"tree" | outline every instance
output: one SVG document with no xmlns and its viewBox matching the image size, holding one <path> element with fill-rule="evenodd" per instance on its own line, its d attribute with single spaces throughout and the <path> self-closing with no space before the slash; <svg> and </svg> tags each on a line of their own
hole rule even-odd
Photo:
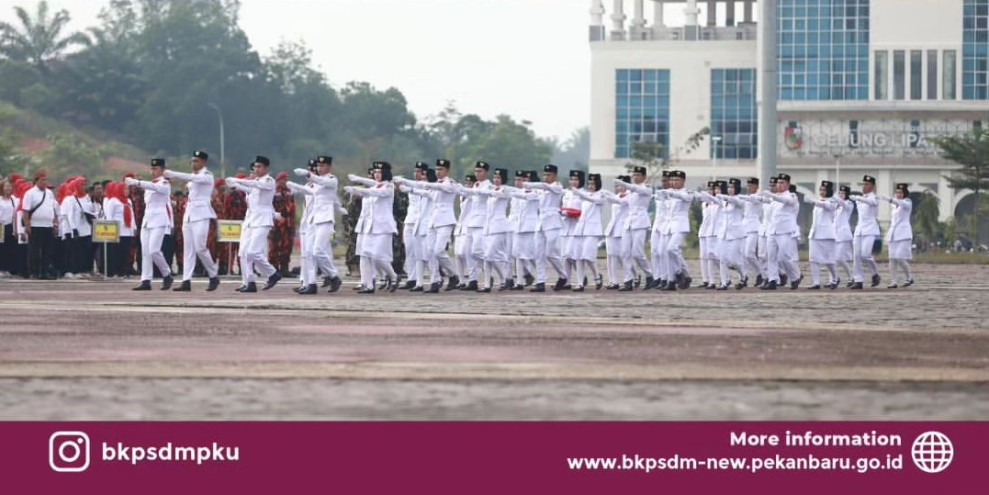
<svg viewBox="0 0 989 495">
<path fill-rule="evenodd" d="M 961 169 L 951 176 L 945 176 L 949 186 L 956 191 L 971 190 L 975 196 L 975 208 L 972 216 L 977 219 L 981 213 L 980 207 L 981 203 L 979 194 L 983 190 L 989 188 L 989 129 L 975 128 L 966 134 L 960 135 L 935 137 L 930 140 L 942 150 L 941 157 L 961 165 Z M 980 242 L 979 227 L 979 222 L 974 220 L 970 234 L 976 243 Z"/>
<path fill-rule="evenodd" d="M 60 10 L 49 18 L 49 5 L 44 0 L 39 2 L 33 20 L 24 8 L 15 5 L 14 10 L 20 22 L 20 27 L 6 22 L 0 22 L 0 54 L 14 60 L 28 63 L 35 67 L 43 76 L 48 74 L 50 62 L 71 46 L 88 43 L 88 39 L 83 33 L 73 33 L 63 36 L 62 32 L 70 18 L 68 11 Z"/>
<path fill-rule="evenodd" d="M 553 163 L 573 169 L 586 171 L 588 167 L 590 155 L 590 128 L 586 126 L 574 131 L 566 142 L 561 145 L 554 140 L 550 141 L 554 148 L 554 153 L 552 159 Z"/>
<path fill-rule="evenodd" d="M 552 155 L 552 145 L 537 137 L 533 131 L 524 123 L 517 122 L 506 115 L 499 115 L 488 132 L 473 139 L 468 145 L 466 154 L 469 160 L 482 160 L 490 162 L 493 167 L 503 167 L 511 169 L 528 168 L 535 168 L 543 165 L 549 161 Z M 468 169 L 473 169 L 473 162 L 462 164 Z"/>
<path fill-rule="evenodd" d="M 626 168 L 631 171 L 637 164 L 646 168 L 650 184 L 654 186 L 659 178 L 661 171 L 670 167 L 678 162 L 681 154 L 689 154 L 696 150 L 710 132 L 709 127 L 704 127 L 690 136 L 682 145 L 674 149 L 672 155 L 666 153 L 665 147 L 660 143 L 645 141 L 640 141 L 633 143 L 631 157 L 635 162 L 626 163 Z"/>
</svg>

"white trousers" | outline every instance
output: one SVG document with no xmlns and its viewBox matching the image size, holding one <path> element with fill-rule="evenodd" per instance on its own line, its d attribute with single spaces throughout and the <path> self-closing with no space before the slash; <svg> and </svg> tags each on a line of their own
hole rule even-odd
<svg viewBox="0 0 989 495">
<path fill-rule="evenodd" d="M 244 284 L 256 282 L 255 270 L 257 270 L 266 278 L 272 276 L 276 271 L 267 258 L 268 238 L 271 226 L 258 226 L 256 227 L 247 227 L 242 229 L 240 253 L 242 272 L 242 280 Z"/>
<path fill-rule="evenodd" d="M 686 233 L 680 232 L 674 232 L 668 235 L 669 238 L 666 249 L 668 273 L 668 280 L 674 279 L 678 273 L 682 273 L 686 276 L 690 276 L 683 257 L 682 246 Z"/>
<path fill-rule="evenodd" d="M 142 270 L 141 281 L 150 281 L 153 277 L 153 266 L 157 266 L 163 277 L 168 277 L 171 273 L 170 268 L 166 262 L 161 249 L 164 236 L 166 235 L 167 227 L 146 228 L 142 229 L 141 237 L 142 257 Z"/>
<path fill-rule="evenodd" d="M 795 261 L 792 260 L 796 258 L 796 242 L 791 233 L 768 235 L 767 242 L 767 279 L 780 282 L 779 273 L 781 267 L 790 280 L 796 280 L 799 275 L 799 269 Z"/>
<path fill-rule="evenodd" d="M 191 281 L 196 264 L 197 255 L 200 261 L 203 265 L 209 277 L 213 278 L 217 276 L 218 268 L 207 247 L 207 237 L 209 232 L 210 220 L 206 219 L 193 222 L 185 222 L 182 229 L 183 237 L 184 260 L 182 281 Z"/>
<path fill-rule="evenodd" d="M 567 276 L 562 257 L 560 242 L 561 229 L 554 229 L 552 230 L 541 230 L 537 235 L 537 242 L 536 273 L 537 283 L 546 283 L 547 277 L 547 264 L 551 265 L 557 273 L 559 278 L 565 279 Z"/>
<path fill-rule="evenodd" d="M 429 246 L 430 252 L 429 258 L 430 282 L 435 283 L 442 282 L 441 269 L 449 274 L 454 273 L 454 268 L 449 256 L 447 247 L 454 227 L 452 224 L 431 229 L 435 233 L 429 237 L 433 237 L 432 245 Z"/>
<path fill-rule="evenodd" d="M 745 277 L 742 268 L 743 262 L 742 249 L 745 241 L 742 237 L 735 239 L 719 239 L 718 246 L 719 270 L 721 285 L 727 285 L 731 283 L 729 269 L 735 269 L 740 275 L 740 277 Z"/>
<path fill-rule="evenodd" d="M 335 233 L 335 222 L 324 222 L 315 225 L 311 230 L 313 231 L 312 248 L 312 255 L 314 262 L 314 269 L 320 270 L 324 275 L 337 278 L 338 274 L 336 268 L 333 262 L 332 239 Z"/>
<path fill-rule="evenodd" d="M 878 267 L 873 256 L 872 251 L 876 236 L 864 236 L 856 235 L 853 239 L 854 269 L 854 282 L 864 282 L 863 264 L 868 264 L 873 274 L 878 275 Z"/>
<path fill-rule="evenodd" d="M 645 244 L 646 229 L 638 229 L 636 230 L 627 230 L 623 231 L 623 253 L 627 256 L 624 261 L 625 267 L 625 282 L 630 282 L 634 277 L 634 266 L 636 265 L 649 276 L 653 276 L 651 268 L 646 257 L 644 248 Z"/>
<path fill-rule="evenodd" d="M 758 258 L 758 251 L 759 237 L 757 232 L 751 232 L 746 235 L 744 243 L 744 251 L 743 251 L 745 266 L 743 270 L 747 276 L 750 274 L 761 274 L 760 264 Z"/>
</svg>

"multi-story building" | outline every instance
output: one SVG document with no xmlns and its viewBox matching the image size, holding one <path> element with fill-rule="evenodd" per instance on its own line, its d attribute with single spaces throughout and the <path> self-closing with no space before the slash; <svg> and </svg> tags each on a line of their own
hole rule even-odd
<svg viewBox="0 0 989 495">
<path fill-rule="evenodd" d="M 802 194 L 815 194 L 820 180 L 837 180 L 856 189 L 863 173 L 878 177 L 877 191 L 890 195 L 896 182 L 907 182 L 915 194 L 929 189 L 941 199 L 941 219 L 966 215 L 975 207 L 970 193 L 950 190 L 944 177 L 959 167 L 941 158 L 930 137 L 965 132 L 989 121 L 989 0 L 776 0 L 777 80 L 775 170 L 791 174 Z M 646 20 L 644 0 L 613 0 L 607 12 L 602 0 L 591 0 L 590 36 L 592 57 L 591 170 L 611 176 L 625 171 L 636 142 L 650 141 L 662 144 L 668 157 L 689 174 L 688 186 L 695 187 L 715 175 L 720 178 L 758 176 L 758 76 L 764 72 L 759 64 L 758 7 L 754 1 L 651 0 L 653 17 Z M 711 133 L 693 152 L 683 146 L 690 136 L 707 127 Z M 665 22 L 681 9 L 685 22 L 673 27 Z M 888 218 L 888 208 L 883 207 L 880 219 Z"/>
</svg>

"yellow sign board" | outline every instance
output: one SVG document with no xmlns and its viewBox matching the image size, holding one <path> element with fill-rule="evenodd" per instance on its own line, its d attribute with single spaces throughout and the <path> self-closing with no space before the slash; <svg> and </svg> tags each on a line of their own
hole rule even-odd
<svg viewBox="0 0 989 495">
<path fill-rule="evenodd" d="M 217 242 L 226 242 L 239 243 L 241 234 L 242 220 L 217 220 Z"/>
<path fill-rule="evenodd" d="M 119 243 L 120 230 L 119 225 L 116 221 L 110 220 L 98 220 L 94 222 L 92 236 L 92 242 L 105 243 Z"/>
<path fill-rule="evenodd" d="M 0 243 L 4 242 L 6 232 L 5 231 L 5 224 L 0 224 Z"/>
</svg>

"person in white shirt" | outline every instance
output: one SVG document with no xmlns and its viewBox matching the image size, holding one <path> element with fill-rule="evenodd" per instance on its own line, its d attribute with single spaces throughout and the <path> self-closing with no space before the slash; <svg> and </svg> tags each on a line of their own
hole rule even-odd
<svg viewBox="0 0 989 495">
<path fill-rule="evenodd" d="M 647 283 L 643 290 L 657 289 L 665 286 L 669 281 L 664 278 L 669 269 L 666 265 L 665 247 L 669 242 L 668 236 L 664 232 L 664 227 L 669 221 L 669 202 L 657 191 L 653 196 L 655 205 L 655 211 L 650 238 L 651 264 L 654 276 L 652 284 Z M 663 170 L 661 180 L 661 190 L 668 189 L 670 181 L 669 170 Z"/>
<path fill-rule="evenodd" d="M 723 202 L 719 215 L 723 218 L 718 235 L 718 250 L 720 284 L 716 290 L 727 290 L 731 284 L 729 270 L 736 270 L 739 275 L 739 281 L 735 286 L 737 291 L 747 286 L 747 277 L 744 270 L 743 244 L 746 237 L 744 221 L 744 211 L 748 204 L 740 199 L 741 181 L 736 178 L 730 178 L 727 182 L 727 194 L 720 194 L 716 197 Z"/>
<path fill-rule="evenodd" d="M 629 212 L 629 195 L 624 185 L 616 184 L 614 193 L 607 191 L 602 191 L 602 195 L 612 206 L 609 222 L 604 230 L 607 261 L 607 267 L 609 278 L 608 290 L 618 290 L 624 280 L 625 267 L 623 263 L 628 256 L 623 252 L 624 246 L 622 240 L 623 229 Z M 619 175 L 616 180 L 627 183 L 631 181 L 631 177 L 627 175 Z"/>
<path fill-rule="evenodd" d="M 183 173 L 167 169 L 162 175 L 169 180 L 187 181 L 188 197 L 182 221 L 183 249 L 183 275 L 181 284 L 173 291 L 191 291 L 191 281 L 196 264 L 197 257 L 202 264 L 209 278 L 208 291 L 215 291 L 219 284 L 218 267 L 207 247 L 207 238 L 211 221 L 218 217 L 212 207 L 211 198 L 214 187 L 214 177 L 208 169 L 208 154 L 201 150 L 195 150 L 190 160 L 194 173 Z"/>
<path fill-rule="evenodd" d="M 410 198 L 415 197 L 419 198 L 418 207 L 418 214 L 415 222 L 412 227 L 412 234 L 419 246 L 414 272 L 417 279 L 409 281 L 413 284 L 409 291 L 416 292 L 426 292 L 426 273 L 431 257 L 431 251 L 436 242 L 436 230 L 432 228 L 433 212 L 435 208 L 434 201 L 435 191 L 409 188 L 405 186 L 401 186 L 407 188 Z M 435 170 L 427 167 L 423 171 L 421 183 L 436 183 L 438 179 Z M 437 271 L 441 270 L 437 265 Z"/>
<path fill-rule="evenodd" d="M 227 178 L 226 182 L 229 187 L 246 192 L 248 207 L 242 227 L 240 254 L 242 274 L 242 285 L 234 291 L 244 293 L 257 293 L 255 269 L 268 279 L 262 290 L 268 290 L 274 287 L 281 278 L 269 261 L 267 255 L 269 233 L 274 224 L 274 214 L 273 202 L 276 186 L 275 179 L 269 175 L 270 161 L 266 156 L 255 156 L 252 166 L 254 178 L 248 179 Z"/>
<path fill-rule="evenodd" d="M 545 286 L 547 279 L 547 265 L 551 265 L 557 273 L 558 279 L 552 290 L 561 290 L 568 284 L 567 273 L 562 257 L 562 247 L 560 241 L 560 237 L 563 224 L 560 214 L 560 210 L 564 189 L 557 181 L 558 167 L 553 164 L 548 164 L 543 167 L 543 182 L 529 182 L 523 185 L 526 190 L 536 190 L 540 192 L 540 201 L 539 210 L 540 218 L 537 236 L 537 258 L 536 262 L 537 278 L 535 286 L 529 292 L 545 292 Z"/>
<path fill-rule="evenodd" d="M 501 282 L 500 290 L 508 290 L 515 286 L 508 263 L 507 238 L 511 230 L 507 212 L 511 196 L 503 184 L 509 175 L 507 169 L 496 168 L 493 175 L 492 188 L 476 187 L 465 191 L 470 197 L 479 196 L 485 199 L 486 204 L 484 209 L 486 217 L 483 221 L 483 234 L 481 238 L 485 244 L 483 252 L 484 273 L 492 276 L 485 276 L 484 285 L 477 291 L 487 293 L 492 291 L 494 274 L 497 274 Z"/>
<path fill-rule="evenodd" d="M 0 277 L 9 277 L 18 272 L 16 265 L 17 254 L 16 252 L 17 242 L 14 222 L 19 200 L 13 195 L 14 189 L 13 183 L 8 179 L 0 180 L 0 227 L 3 231 L 0 241 Z"/>
<path fill-rule="evenodd" d="M 335 292 L 343 285 L 333 261 L 332 246 L 332 238 L 335 232 L 335 216 L 338 211 L 344 212 L 337 195 L 338 185 L 337 179 L 332 173 L 332 156 L 320 155 L 315 160 L 316 172 L 301 168 L 294 169 L 295 175 L 308 179 L 306 187 L 290 182 L 286 183 L 291 191 L 303 193 L 307 196 L 300 228 L 304 230 L 305 244 L 303 248 L 303 266 L 301 271 L 303 287 L 296 292 L 302 295 L 315 295 L 318 291 L 316 281 L 317 269 L 329 278 L 329 292 Z"/>
<path fill-rule="evenodd" d="M 484 222 L 487 217 L 487 198 L 481 195 L 468 195 L 467 200 L 471 203 L 465 223 L 466 233 L 470 239 L 465 257 L 467 285 L 462 290 L 474 291 L 478 290 L 478 280 L 484 280 L 487 284 L 492 274 L 490 273 L 480 274 L 484 267 L 484 257 L 485 243 L 483 235 L 485 226 Z M 493 186 L 488 178 L 490 166 L 486 161 L 476 161 L 474 171 L 475 181 L 471 187 L 473 189 L 489 189 Z"/>
<path fill-rule="evenodd" d="M 707 182 L 707 192 L 700 191 L 695 194 L 702 202 L 702 220 L 698 230 L 698 237 L 700 252 L 700 263 L 702 282 L 702 287 L 706 289 L 713 289 L 717 287 L 715 280 L 716 276 L 718 259 L 717 254 L 717 231 L 721 201 L 717 199 L 715 195 L 724 193 L 720 189 L 720 182 L 716 180 Z"/>
<path fill-rule="evenodd" d="M 777 187 L 778 193 L 763 192 L 762 195 L 772 200 L 771 218 L 767 228 L 767 269 L 769 282 L 761 289 L 770 290 L 775 290 L 779 284 L 783 283 L 780 277 L 781 268 L 790 282 L 791 289 L 796 289 L 800 282 L 799 268 L 795 260 L 796 242 L 793 235 L 796 224 L 794 218 L 799 214 L 799 204 L 796 194 L 789 191 L 790 181 L 790 175 L 781 173 L 777 178 Z"/>
<path fill-rule="evenodd" d="M 811 270 L 812 284 L 808 290 L 821 290 L 820 266 L 824 265 L 830 273 L 828 288 L 835 289 L 838 282 L 835 262 L 836 248 L 835 222 L 834 217 L 839 204 L 840 200 L 834 197 L 834 184 L 830 181 L 824 180 L 819 187 L 819 198 L 805 197 L 804 202 L 814 206 L 812 225 L 808 234 L 809 244 L 809 258 Z"/>
<path fill-rule="evenodd" d="M 454 252 L 457 278 L 460 282 L 455 288 L 459 290 L 467 290 L 469 277 L 472 270 L 476 273 L 471 256 L 472 250 L 472 239 L 468 226 L 474 202 L 463 190 L 473 188 L 477 177 L 473 174 L 465 174 L 463 185 L 455 184 L 451 186 L 456 192 L 459 202 L 460 212 L 455 224 L 454 237 Z M 446 290 L 451 290 L 448 286 Z"/>
<path fill-rule="evenodd" d="M 760 232 L 762 228 L 761 222 L 762 202 L 760 197 L 756 196 L 759 188 L 759 179 L 751 176 L 747 181 L 747 194 L 737 196 L 745 203 L 743 217 L 743 228 L 746 235 L 744 243 L 743 252 L 745 266 L 743 271 L 745 275 L 742 282 L 743 287 L 747 285 L 750 274 L 754 274 L 756 278 L 756 285 L 761 285 L 762 279 L 762 271 L 758 256 L 758 248 L 761 236 Z"/>
<path fill-rule="evenodd" d="M 690 231 L 689 209 L 694 197 L 683 189 L 687 174 L 681 170 L 670 171 L 670 188 L 661 192 L 667 203 L 668 218 L 663 228 L 663 234 L 669 239 L 665 252 L 667 259 L 665 265 L 668 271 L 665 275 L 668 284 L 660 289 L 668 291 L 674 291 L 678 289 L 686 289 L 691 286 L 692 280 L 683 257 L 682 245 L 686 236 Z"/>
<path fill-rule="evenodd" d="M 410 186 L 399 185 L 399 191 L 408 195 L 408 204 L 406 210 L 406 215 L 403 221 L 402 239 L 405 255 L 404 269 L 409 279 L 402 289 L 409 290 L 421 285 L 423 275 L 420 270 L 426 268 L 419 262 L 424 260 L 422 238 L 416 235 L 417 227 L 419 223 L 423 207 L 423 201 L 430 195 L 422 191 L 415 192 Z M 413 167 L 413 181 L 425 181 L 426 170 L 428 170 L 428 163 L 418 160 Z"/>
<path fill-rule="evenodd" d="M 442 272 L 451 274 L 455 271 L 448 252 L 448 245 L 455 227 L 460 228 L 454 210 L 454 203 L 457 197 L 458 185 L 448 176 L 450 168 L 450 160 L 442 159 L 437 159 L 435 169 L 436 181 L 416 182 L 400 177 L 393 179 L 396 184 L 432 192 L 432 211 L 429 225 L 430 231 L 428 236 L 432 243 L 427 242 L 428 264 L 430 272 L 430 288 L 424 293 L 439 293 L 442 283 Z M 451 275 L 446 290 L 452 290 L 457 287 L 460 281 L 460 277 L 456 275 Z"/>
<path fill-rule="evenodd" d="M 512 197 L 509 208 L 509 220 L 512 227 L 512 231 L 509 236 L 510 268 L 514 268 L 516 285 L 508 290 L 523 290 L 523 279 L 525 287 L 534 282 L 534 258 L 533 249 L 526 249 L 527 259 L 521 259 L 520 240 L 520 235 L 522 223 L 522 215 L 527 210 L 526 206 L 527 200 L 518 194 L 524 194 L 523 186 L 529 176 L 529 171 L 519 169 L 515 171 L 515 184 L 513 188 L 508 188 L 509 193 Z M 537 202 L 535 220 L 538 221 L 538 204 Z"/>
<path fill-rule="evenodd" d="M 104 205 L 105 216 L 109 220 L 117 222 L 119 234 L 119 242 L 108 244 L 108 260 L 107 273 L 109 277 L 120 278 L 128 274 L 126 268 L 128 256 L 137 226 L 136 219 L 130 199 L 128 186 L 122 182 L 112 182 L 107 185 L 105 194 Z"/>
<path fill-rule="evenodd" d="M 908 261 L 912 259 L 912 230 L 911 223 L 912 201 L 909 197 L 908 183 L 897 183 L 895 189 L 895 199 L 880 195 L 879 199 L 886 201 L 892 204 L 891 213 L 891 222 L 885 238 L 888 247 L 889 265 L 891 282 L 888 288 L 893 289 L 897 288 L 899 279 L 897 269 L 902 270 L 905 278 L 902 287 L 908 287 L 914 283 Z"/>
<path fill-rule="evenodd" d="M 572 281 L 577 264 L 578 255 L 581 248 L 580 243 L 574 244 L 573 231 L 581 215 L 582 199 L 576 195 L 575 190 L 585 187 L 586 178 L 584 172 L 580 170 L 571 170 L 569 177 L 569 187 L 563 192 L 560 211 L 563 227 L 560 232 L 560 239 L 562 255 L 567 279 Z M 563 291 L 574 288 L 569 285 L 563 287 Z M 583 284 L 581 279 L 576 285 Z"/>
<path fill-rule="evenodd" d="M 872 273 L 871 286 L 874 287 L 878 286 L 881 280 L 878 272 L 878 266 L 872 254 L 875 241 L 881 234 L 877 219 L 878 215 L 878 200 L 874 192 L 875 186 L 875 177 L 866 174 L 863 178 L 863 194 L 849 196 L 851 200 L 855 201 L 858 214 L 858 221 L 854 233 L 853 244 L 854 266 L 854 282 L 850 289 L 862 290 L 864 278 L 864 265 L 868 265 Z"/>
<path fill-rule="evenodd" d="M 651 287 L 655 278 L 645 253 L 645 237 L 650 227 L 648 210 L 654 196 L 652 188 L 645 185 L 646 177 L 646 167 L 634 166 L 630 181 L 616 181 L 615 183 L 624 187 L 629 191 L 629 212 L 623 227 L 623 252 L 628 256 L 623 262 L 626 271 L 624 283 L 619 291 L 633 291 L 634 267 L 636 264 L 646 275 L 645 287 Z"/>
<path fill-rule="evenodd" d="M 836 265 L 842 268 L 846 276 L 847 287 L 851 287 L 854 283 L 852 264 L 854 258 L 852 246 L 853 242 L 853 236 L 850 224 L 850 220 L 855 207 L 855 202 L 848 199 L 851 192 L 850 186 L 839 186 L 837 196 L 837 208 L 834 215 L 836 249 Z"/>
<path fill-rule="evenodd" d="M 601 216 L 601 210 L 606 202 L 605 197 L 600 190 L 602 186 L 601 174 L 589 174 L 586 185 L 586 189 L 574 188 L 570 189 L 583 201 L 580 207 L 581 215 L 572 232 L 573 255 L 577 264 L 576 281 L 572 290 L 576 292 L 584 292 L 585 273 L 589 272 L 596 289 L 600 290 L 603 285 L 603 279 L 597 268 L 597 260 L 598 246 L 603 236 Z"/>
<path fill-rule="evenodd" d="M 526 279 L 526 285 L 533 283 L 538 272 L 536 265 L 538 254 L 536 237 L 540 222 L 540 214 L 539 207 L 542 196 L 539 191 L 525 188 L 525 184 L 539 181 L 538 173 L 533 170 L 525 171 L 522 181 L 517 181 L 518 189 L 510 193 L 516 202 L 512 207 L 513 211 L 518 210 L 519 217 L 515 241 L 513 247 L 518 265 L 522 266 L 518 270 L 518 274 Z M 512 290 L 523 291 L 523 285 L 519 282 Z"/>
<path fill-rule="evenodd" d="M 388 162 L 378 161 L 372 165 L 375 171 L 373 181 L 352 174 L 348 176 L 349 181 L 368 187 L 346 186 L 344 190 L 351 195 L 364 197 L 362 207 L 371 207 L 371 214 L 363 225 L 365 236 L 361 253 L 361 276 L 363 288 L 358 294 L 372 294 L 376 291 L 374 277 L 377 270 L 386 274 L 386 291 L 395 292 L 400 282 L 400 277 L 392 268 L 393 254 L 393 236 L 398 234 L 393 212 L 393 205 L 395 188 L 392 182 L 391 166 Z"/>
<path fill-rule="evenodd" d="M 139 187 L 144 190 L 145 211 L 141 226 L 141 252 L 142 256 L 141 271 L 141 284 L 132 290 L 145 291 L 151 290 L 151 281 L 153 277 L 153 265 L 158 268 L 163 277 L 162 290 L 166 290 L 171 287 L 173 280 L 170 268 L 165 259 L 162 249 L 162 241 L 172 225 L 172 209 L 170 200 L 171 188 L 170 182 L 163 175 L 166 166 L 165 159 L 155 158 L 151 160 L 151 181 L 143 181 L 128 177 L 124 183 L 133 187 Z"/>
</svg>

